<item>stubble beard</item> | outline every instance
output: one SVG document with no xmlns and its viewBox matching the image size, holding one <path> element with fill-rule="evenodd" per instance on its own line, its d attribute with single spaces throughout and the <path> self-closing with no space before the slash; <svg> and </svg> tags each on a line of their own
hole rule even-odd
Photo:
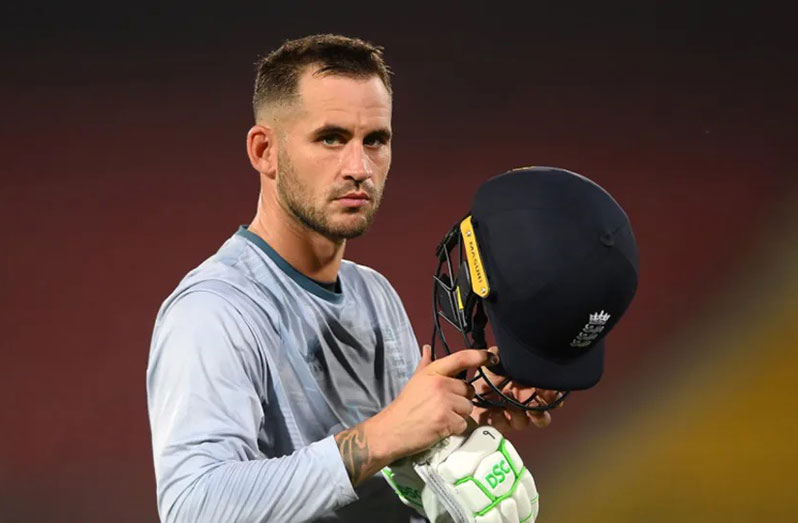
<svg viewBox="0 0 798 523">
<path fill-rule="evenodd" d="M 338 242 L 360 236 L 368 230 L 380 205 L 383 187 L 348 185 L 332 189 L 319 206 L 308 197 L 314 193 L 297 177 L 289 156 L 280 149 L 278 156 L 277 192 L 281 203 L 286 210 L 305 227 L 333 241 Z M 365 190 L 369 195 L 371 204 L 365 210 L 359 209 L 344 210 L 343 214 L 362 214 L 364 219 L 358 221 L 352 224 L 338 224 L 332 223 L 328 215 L 329 203 L 333 200 L 340 197 L 354 190 Z"/>
</svg>

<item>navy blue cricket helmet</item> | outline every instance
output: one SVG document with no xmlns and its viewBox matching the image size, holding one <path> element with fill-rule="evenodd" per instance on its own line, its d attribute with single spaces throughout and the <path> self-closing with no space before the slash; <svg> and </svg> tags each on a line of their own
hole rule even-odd
<svg viewBox="0 0 798 523">
<path fill-rule="evenodd" d="M 636 292 L 638 277 L 638 249 L 628 217 L 612 196 L 595 182 L 567 170 L 549 167 L 531 167 L 512 170 L 487 180 L 477 190 L 469 214 L 449 231 L 437 248 L 438 266 L 434 279 L 434 311 L 433 352 L 436 338 L 440 338 L 447 352 L 451 352 L 440 325 L 441 317 L 459 331 L 468 348 L 486 348 L 485 327 L 489 321 L 502 361 L 494 370 L 514 382 L 542 389 L 562 391 L 560 402 L 568 391 L 590 388 L 598 382 L 603 372 L 605 338 L 622 317 Z M 529 406 L 530 399 L 522 404 L 491 385 L 499 400 L 478 396 L 474 402 L 479 405 L 503 406 L 509 404 L 529 410 L 545 410 L 557 405 Z M 491 383 L 480 369 L 471 381 L 481 378 Z"/>
</svg>

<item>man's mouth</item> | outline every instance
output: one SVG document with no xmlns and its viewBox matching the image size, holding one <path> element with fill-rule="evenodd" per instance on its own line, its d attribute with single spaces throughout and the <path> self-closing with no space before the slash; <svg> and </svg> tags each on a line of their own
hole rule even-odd
<svg viewBox="0 0 798 523">
<path fill-rule="evenodd" d="M 357 191 L 348 193 L 336 199 L 336 200 L 346 207 L 360 207 L 366 205 L 370 201 L 370 197 L 368 193 L 363 191 Z"/>
</svg>

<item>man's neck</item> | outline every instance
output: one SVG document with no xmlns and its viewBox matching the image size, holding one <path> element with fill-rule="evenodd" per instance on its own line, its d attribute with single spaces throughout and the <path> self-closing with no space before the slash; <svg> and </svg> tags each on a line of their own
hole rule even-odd
<svg viewBox="0 0 798 523">
<path fill-rule="evenodd" d="M 345 240 L 336 242 L 316 232 L 309 229 L 294 218 L 286 216 L 282 208 L 259 206 L 257 214 L 247 229 L 267 242 L 284 260 L 301 273 L 319 282 L 332 283 L 336 281 L 345 246 Z"/>
</svg>

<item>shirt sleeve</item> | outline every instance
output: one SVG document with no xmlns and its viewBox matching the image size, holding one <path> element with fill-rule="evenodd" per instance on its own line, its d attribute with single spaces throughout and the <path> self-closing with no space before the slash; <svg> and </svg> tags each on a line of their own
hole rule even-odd
<svg viewBox="0 0 798 523">
<path fill-rule="evenodd" d="M 153 446 L 159 516 L 165 522 L 286 522 L 311 520 L 357 499 L 333 436 L 329 436 L 283 457 L 266 458 L 257 445 L 258 432 L 265 423 L 268 432 L 261 395 L 267 370 L 260 356 L 254 336 L 241 315 L 225 298 L 212 292 L 195 291 L 178 298 L 158 319 L 154 331 L 147 374 L 148 404 Z M 275 331 L 273 342 L 278 343 L 280 338 Z"/>
</svg>

